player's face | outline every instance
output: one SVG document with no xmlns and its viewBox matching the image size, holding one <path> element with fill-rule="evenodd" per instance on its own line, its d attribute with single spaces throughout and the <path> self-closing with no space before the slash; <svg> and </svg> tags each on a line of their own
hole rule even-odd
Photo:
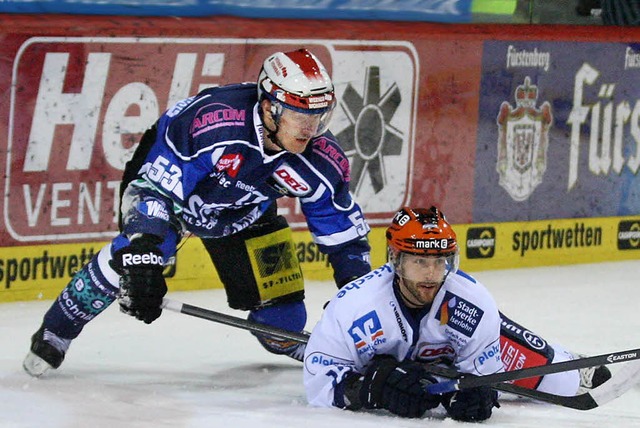
<svg viewBox="0 0 640 428">
<path fill-rule="evenodd" d="M 306 147 L 309 142 L 317 133 L 320 125 L 321 115 L 311 115 L 294 111 L 288 109 L 284 109 L 279 122 L 278 136 L 285 150 L 294 153 L 301 153 Z"/>
<path fill-rule="evenodd" d="M 400 289 L 401 293 L 405 298 L 405 303 L 411 307 L 421 307 L 431 303 L 434 299 L 442 284 L 447 270 L 446 257 L 420 256 L 405 253 L 401 255 Z"/>
<path fill-rule="evenodd" d="M 270 141 L 270 148 L 277 150 L 283 149 L 293 153 L 302 153 L 306 148 L 310 140 L 317 135 L 322 124 L 323 116 L 318 114 L 316 115 L 307 114 L 284 108 L 280 117 L 277 126 L 270 111 L 271 104 L 267 99 L 263 103 L 265 126 L 271 130 L 277 130 L 276 135 L 281 147 Z"/>
</svg>

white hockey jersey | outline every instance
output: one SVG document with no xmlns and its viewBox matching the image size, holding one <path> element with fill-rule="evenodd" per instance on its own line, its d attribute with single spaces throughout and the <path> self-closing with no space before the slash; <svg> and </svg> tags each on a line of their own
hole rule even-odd
<svg viewBox="0 0 640 428">
<path fill-rule="evenodd" d="M 376 355 L 382 354 L 393 355 L 398 361 L 408 359 L 427 362 L 439 359 L 452 362 L 457 371 L 479 375 L 495 373 L 503 370 L 500 352 L 500 317 L 495 301 L 483 285 L 461 271 L 448 276 L 435 298 L 430 308 L 418 311 L 408 309 L 402 302 L 393 285 L 394 275 L 393 268 L 389 263 L 342 287 L 327 306 L 321 319 L 313 330 L 305 351 L 304 364 L 304 383 L 309 403 L 316 406 L 327 407 L 334 405 L 334 387 L 353 371 L 364 373 L 371 359 Z"/>
</svg>

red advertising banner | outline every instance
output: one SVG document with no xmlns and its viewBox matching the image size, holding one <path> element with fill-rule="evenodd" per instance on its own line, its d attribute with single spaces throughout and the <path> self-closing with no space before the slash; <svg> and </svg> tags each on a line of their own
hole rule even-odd
<svg viewBox="0 0 640 428">
<path fill-rule="evenodd" d="M 164 110 L 205 87 L 244 81 L 254 81 L 265 57 L 274 52 L 305 46 L 319 56 L 332 73 L 340 103 L 330 128 L 342 143 L 351 164 L 352 191 L 373 226 L 386 224 L 393 213 L 402 205 L 452 202 L 449 215 L 464 220 L 471 216 L 472 170 L 452 171 L 451 165 L 473 165 L 473 150 L 462 150 L 473 145 L 474 89 L 479 82 L 478 67 L 468 68 L 471 62 L 481 63 L 477 53 L 462 47 L 458 58 L 464 58 L 464 80 L 453 78 L 459 65 L 449 66 L 451 45 L 426 41 L 420 46 L 398 34 L 381 40 L 372 33 L 353 43 L 349 32 L 332 27 L 319 32 L 307 25 L 267 26 L 265 22 L 242 20 L 216 21 L 192 20 L 194 27 L 166 29 L 167 20 L 157 19 L 144 22 L 152 25 L 140 31 L 138 19 L 123 19 L 105 35 L 105 20 L 95 20 L 96 26 L 52 33 L 52 28 L 64 28 L 65 18 L 60 16 L 42 27 L 4 25 L 2 56 L 12 61 L 2 63 L 1 87 L 2 95 L 1 124 L 6 136 L 3 213 L 5 229 L 0 236 L 0 246 L 49 242 L 77 242 L 108 239 L 116 232 L 120 176 L 142 133 Z M 279 205 L 281 211 L 296 230 L 305 229 L 304 219 L 294 199 L 283 199 Z M 462 126 L 440 126 L 428 117 L 446 117 L 450 115 L 472 119 Z M 227 36 L 240 23 L 246 36 Z M 186 37 L 196 28 L 201 29 L 198 37 Z M 300 29 L 292 39 L 291 28 Z M 371 27 L 358 23 L 363 31 Z"/>
</svg>

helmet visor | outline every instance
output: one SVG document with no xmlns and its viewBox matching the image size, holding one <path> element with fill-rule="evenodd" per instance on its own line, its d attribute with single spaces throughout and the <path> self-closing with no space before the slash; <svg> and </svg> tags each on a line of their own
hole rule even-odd
<svg viewBox="0 0 640 428">
<path fill-rule="evenodd" d="M 297 108 L 287 105 L 276 100 L 271 100 L 276 108 L 274 118 L 281 132 L 288 134 L 295 138 L 308 139 L 321 135 L 327 131 L 333 114 L 333 103 L 329 108 L 311 110 Z"/>
<path fill-rule="evenodd" d="M 400 252 L 398 252 L 393 259 L 394 268 L 397 274 L 413 282 L 423 282 L 441 284 L 451 272 L 457 271 L 459 262 L 458 253 L 442 256 L 422 255 Z"/>
</svg>

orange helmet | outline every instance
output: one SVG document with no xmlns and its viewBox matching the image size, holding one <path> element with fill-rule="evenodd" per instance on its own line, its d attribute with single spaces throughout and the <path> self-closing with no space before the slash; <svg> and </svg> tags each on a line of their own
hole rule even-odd
<svg viewBox="0 0 640 428">
<path fill-rule="evenodd" d="M 434 206 L 428 209 L 418 208 L 412 209 L 405 206 L 395 214 L 391 226 L 387 229 L 386 236 L 389 249 L 397 251 L 419 255 L 447 256 L 456 253 L 458 249 L 455 233 L 443 214 Z"/>
<path fill-rule="evenodd" d="M 388 247 L 388 257 L 398 275 L 403 276 L 403 254 L 410 254 L 419 256 L 443 258 L 446 268 L 442 282 L 449 273 L 457 271 L 459 264 L 459 252 L 455 233 L 443 214 L 434 206 L 428 209 L 403 207 L 395 215 L 390 226 L 387 230 L 386 235 Z"/>
</svg>

